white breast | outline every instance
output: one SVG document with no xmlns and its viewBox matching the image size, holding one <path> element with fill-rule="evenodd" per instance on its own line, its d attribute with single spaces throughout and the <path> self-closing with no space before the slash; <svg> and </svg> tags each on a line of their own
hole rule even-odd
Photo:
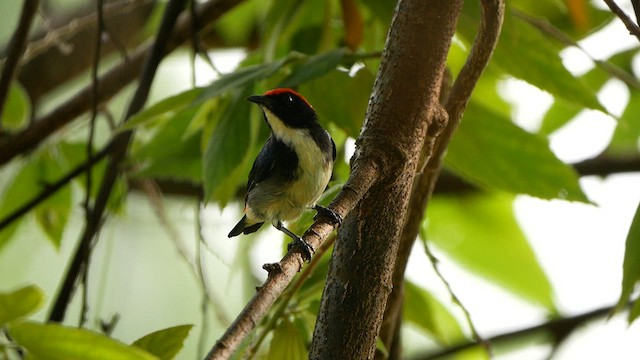
<svg viewBox="0 0 640 360">
<path fill-rule="evenodd" d="M 326 187 L 330 179 L 332 171 L 332 159 L 327 157 L 320 149 L 310 135 L 308 130 L 304 129 L 295 129 L 288 127 L 278 118 L 268 110 L 264 109 L 267 118 L 275 137 L 290 147 L 295 150 L 299 163 L 298 179 L 292 185 L 286 196 L 291 204 L 291 216 L 285 216 L 292 219 L 283 218 L 280 220 L 291 220 L 297 218 L 304 210 L 313 205 L 322 194 Z M 296 209 L 300 209 L 298 213 L 294 215 Z"/>
</svg>

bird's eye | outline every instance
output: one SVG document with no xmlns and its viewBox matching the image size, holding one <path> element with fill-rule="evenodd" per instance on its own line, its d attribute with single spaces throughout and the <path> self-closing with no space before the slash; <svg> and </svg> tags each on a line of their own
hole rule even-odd
<svg viewBox="0 0 640 360">
<path fill-rule="evenodd" d="M 287 97 L 288 102 L 292 103 L 293 101 L 293 97 L 290 95 L 288 95 L 288 99 Z"/>
</svg>

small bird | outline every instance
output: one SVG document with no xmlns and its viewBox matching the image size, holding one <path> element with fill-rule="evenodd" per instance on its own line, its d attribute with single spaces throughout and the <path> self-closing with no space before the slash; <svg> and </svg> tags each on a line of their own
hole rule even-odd
<svg viewBox="0 0 640 360">
<path fill-rule="evenodd" d="M 291 221 L 296 219 L 307 209 L 313 209 L 317 211 L 314 219 L 321 215 L 327 217 L 334 223 L 340 224 L 342 220 L 338 214 L 331 210 L 315 204 L 324 191 L 332 175 L 333 163 L 336 157 L 336 149 L 335 144 L 329 133 L 320 126 L 316 112 L 303 96 L 288 88 L 281 88 L 268 91 L 263 95 L 249 96 L 247 100 L 257 104 L 263 112 L 265 120 L 272 132 L 254 161 L 249 174 L 245 199 L 244 216 L 230 232 L 228 237 L 256 232 L 265 222 L 270 222 L 273 226 L 293 239 L 289 246 L 300 245 L 308 260 L 314 250 L 307 242 L 283 226 L 283 221 Z"/>
</svg>

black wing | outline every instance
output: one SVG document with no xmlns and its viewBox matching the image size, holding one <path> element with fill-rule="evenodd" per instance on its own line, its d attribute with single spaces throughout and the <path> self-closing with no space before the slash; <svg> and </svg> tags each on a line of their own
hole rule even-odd
<svg viewBox="0 0 640 360">
<path fill-rule="evenodd" d="M 298 161 L 298 158 L 294 150 L 293 150 L 271 135 L 265 143 L 256 158 L 250 171 L 247 186 L 247 194 L 259 184 L 269 178 L 277 178 L 284 183 L 295 180 Z"/>
</svg>

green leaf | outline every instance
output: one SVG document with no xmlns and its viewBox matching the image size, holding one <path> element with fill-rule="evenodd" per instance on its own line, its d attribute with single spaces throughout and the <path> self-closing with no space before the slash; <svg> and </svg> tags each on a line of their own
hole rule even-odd
<svg viewBox="0 0 640 360">
<path fill-rule="evenodd" d="M 33 313 L 39 309 L 43 303 L 45 298 L 44 294 L 40 288 L 34 285 L 30 285 L 8 293 L 0 293 L 0 326 L 25 317 Z"/>
<path fill-rule="evenodd" d="M 588 86 L 580 79 L 576 78 L 565 68 L 559 55 L 560 44 L 551 41 L 537 29 L 519 18 L 513 15 L 509 6 L 505 12 L 505 17 L 501 35 L 492 58 L 492 63 L 511 75 L 527 82 L 558 97 L 585 107 L 606 112 L 605 108 L 598 101 L 595 91 Z M 479 22 L 479 7 L 477 2 L 472 2 L 467 6 L 465 6 L 459 22 L 460 26 L 459 32 L 465 40 L 467 44 L 471 44 L 476 35 Z"/>
<path fill-rule="evenodd" d="M 17 82 L 12 82 L 3 110 L 0 122 L 8 131 L 18 131 L 25 127 L 30 116 L 31 107 L 29 97 L 25 89 Z"/>
<path fill-rule="evenodd" d="M 225 14 L 213 23 L 215 34 L 224 40 L 224 47 L 245 47 L 250 43 L 253 36 L 255 36 L 256 24 L 259 20 L 263 4 L 261 1 L 246 1 L 240 3 L 236 6 L 225 12 Z"/>
<path fill-rule="evenodd" d="M 233 195 L 235 188 L 244 180 L 241 176 L 249 160 L 255 135 L 256 121 L 252 121 L 250 105 L 244 100 L 251 92 L 254 86 L 250 85 L 241 90 L 236 92 L 222 115 L 207 144 L 203 158 L 203 181 L 206 200 L 214 199 L 224 206 Z"/>
<path fill-rule="evenodd" d="M 132 345 L 146 351 L 162 360 L 172 360 L 182 348 L 184 341 L 193 327 L 193 325 L 181 325 L 160 330 L 149 334 L 135 341 Z"/>
<path fill-rule="evenodd" d="M 476 345 L 457 352 L 453 355 L 449 357 L 443 358 L 450 360 L 490 360 L 491 357 L 485 346 L 480 345 Z"/>
<path fill-rule="evenodd" d="M 189 105 L 203 92 L 203 88 L 194 88 L 166 98 L 162 100 L 150 107 L 136 114 L 119 128 L 119 131 L 130 130 L 142 125 L 146 125 L 150 122 L 162 117 L 168 113 L 175 113 L 183 109 Z"/>
<path fill-rule="evenodd" d="M 611 141 L 606 151 L 607 154 L 624 156 L 637 155 L 640 136 L 640 121 L 637 120 L 640 118 L 640 91 L 631 90 L 628 104 L 623 113 L 619 119 Z"/>
<path fill-rule="evenodd" d="M 134 346 L 130 346 L 101 334 L 87 330 L 55 324 L 43 324 L 32 322 L 27 322 L 9 327 L 9 332 L 19 345 L 23 347 L 35 357 L 50 360 L 110 360 L 114 359 L 125 360 L 135 360 L 156 359 L 158 358 Z"/>
<path fill-rule="evenodd" d="M 461 342 L 466 338 L 456 319 L 440 301 L 424 289 L 409 281 L 405 281 L 404 319 L 408 322 L 416 326 L 422 331 L 434 339 L 439 343 L 446 346 L 456 344 Z"/>
<path fill-rule="evenodd" d="M 270 345 L 269 351 L 266 357 L 267 360 L 298 360 L 307 358 L 307 352 L 305 342 L 306 340 L 301 337 L 294 323 L 285 317 L 274 330 L 272 339 Z"/>
<path fill-rule="evenodd" d="M 272 2 L 266 15 L 262 41 L 265 57 L 267 59 L 271 59 L 275 56 L 284 33 L 296 23 L 295 18 L 305 3 L 311 3 L 300 0 L 281 0 Z"/>
<path fill-rule="evenodd" d="M 393 0 L 372 0 L 363 2 L 362 5 L 368 7 L 374 16 L 384 25 L 389 26 L 391 22 L 397 2 Z"/>
<path fill-rule="evenodd" d="M 633 219 L 627 236 L 625 253 L 623 265 L 623 275 L 621 295 L 614 311 L 620 311 L 628 302 L 631 295 L 640 279 L 640 202 Z"/>
<path fill-rule="evenodd" d="M 62 240 L 62 236 L 72 210 L 72 200 L 73 202 L 72 190 L 70 186 L 64 186 L 35 208 L 35 215 L 38 223 L 56 249 L 59 249 Z M 41 177 L 41 180 L 44 184 L 54 182 L 63 177 L 67 173 L 63 170 L 64 160 L 59 157 L 54 155 L 52 151 L 45 151 L 38 159 Z"/>
<path fill-rule="evenodd" d="M 471 102 L 466 110 L 462 123 L 453 138 L 447 153 L 446 164 L 459 175 L 472 182 L 489 189 L 506 191 L 516 194 L 526 194 L 544 199 L 558 198 L 573 201 L 589 202 L 580 187 L 577 174 L 573 168 L 559 160 L 550 150 L 546 139 L 527 132 L 513 124 L 506 118 Z"/>
<path fill-rule="evenodd" d="M 332 122 L 345 131 L 349 136 L 356 138 L 360 132 L 374 80 L 373 74 L 367 69 L 360 69 L 353 78 L 344 72 L 335 70 L 320 78 L 303 84 L 299 89 L 317 111 L 321 122 Z"/>
<path fill-rule="evenodd" d="M 379 337 L 377 337 L 376 342 L 376 350 L 380 352 L 382 354 L 382 358 L 384 359 L 388 359 L 389 357 L 389 352 L 388 350 L 382 341 Z"/>
<path fill-rule="evenodd" d="M 634 48 L 617 54 L 605 61 L 598 62 L 594 68 L 580 77 L 590 88 L 600 90 L 609 80 L 617 78 L 625 82 L 629 88 L 632 95 L 640 89 L 640 85 L 637 79 L 630 75 L 632 71 L 631 66 L 633 59 L 638 52 L 638 48 Z M 541 127 L 540 133 L 547 135 L 557 130 L 566 124 L 582 111 L 583 107 L 579 103 L 570 102 L 562 98 L 556 98 L 553 104 L 544 116 Z M 634 106 L 631 100 L 628 106 Z"/>
<path fill-rule="evenodd" d="M 40 188 L 39 180 L 40 176 L 39 167 L 37 161 L 29 161 L 22 166 L 19 170 L 10 183 L 5 189 L 0 200 L 0 219 L 3 219 L 18 210 L 24 203 L 28 199 L 39 192 Z M 16 231 L 24 216 L 6 227 L 0 230 L 0 249 L 7 244 Z"/>
<path fill-rule="evenodd" d="M 551 311 L 555 311 L 552 287 L 546 275 L 540 266 L 532 249 L 519 228 L 512 211 L 512 198 L 503 196 L 473 195 L 465 196 L 438 196 L 431 200 L 427 219 L 421 229 L 422 237 L 435 245 L 449 257 L 473 273 L 497 284 L 526 300 L 546 308 Z"/>
<path fill-rule="evenodd" d="M 199 104 L 205 101 L 218 96 L 227 91 L 234 89 L 241 88 L 254 83 L 259 80 L 264 79 L 272 75 L 297 56 L 289 55 L 271 63 L 249 66 L 241 68 L 231 73 L 223 75 L 208 86 L 203 88 L 203 92 L 199 94 L 194 101 L 194 105 Z"/>
<path fill-rule="evenodd" d="M 165 179 L 171 179 L 199 183 L 202 177 L 202 161 L 200 145 L 201 132 L 192 132 L 185 139 L 185 135 L 194 116 L 199 111 L 198 107 L 191 107 L 180 112 L 158 128 L 151 139 L 143 144 L 137 144 L 132 151 L 132 158 L 143 165 L 134 175 L 138 177 L 151 177 Z M 208 102 L 202 106 L 207 107 Z"/>
<path fill-rule="evenodd" d="M 640 318 L 640 299 L 636 299 L 633 303 L 629 312 L 628 319 L 629 324 L 633 323 L 639 316 Z"/>
<path fill-rule="evenodd" d="M 340 63 L 346 54 L 346 50 L 341 48 L 342 49 L 336 49 L 309 57 L 301 64 L 296 67 L 293 71 L 278 87 L 294 87 L 323 75 L 335 69 Z"/>
</svg>

